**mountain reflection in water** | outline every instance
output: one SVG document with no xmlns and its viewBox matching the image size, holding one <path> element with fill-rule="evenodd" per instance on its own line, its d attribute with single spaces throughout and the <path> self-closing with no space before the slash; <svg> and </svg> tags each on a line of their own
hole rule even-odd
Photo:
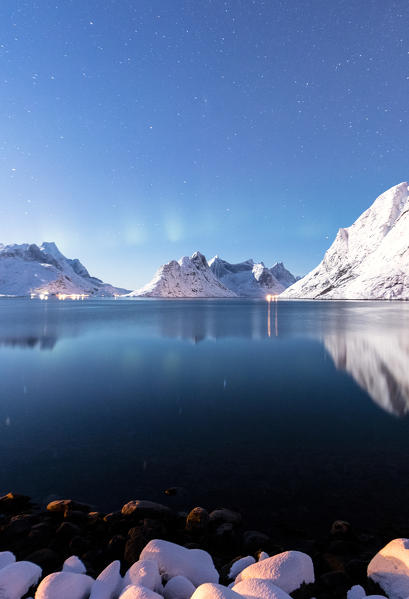
<svg viewBox="0 0 409 599">
<path fill-rule="evenodd" d="M 280 338 L 293 337 L 313 338 L 322 342 L 338 370 L 346 371 L 362 389 L 366 391 L 373 401 L 384 410 L 399 417 L 405 416 L 409 410 L 409 337 L 406 332 L 409 328 L 409 305 L 402 303 L 378 302 L 295 302 L 250 300 L 124 301 L 89 301 L 81 304 L 52 302 L 43 303 L 20 300 L 3 300 L 0 304 L 0 347 L 53 350 L 61 338 L 75 338 L 114 329 L 118 336 L 132 334 L 136 339 L 159 338 L 177 339 L 194 343 L 226 339 L 271 340 L 272 344 Z"/>
</svg>

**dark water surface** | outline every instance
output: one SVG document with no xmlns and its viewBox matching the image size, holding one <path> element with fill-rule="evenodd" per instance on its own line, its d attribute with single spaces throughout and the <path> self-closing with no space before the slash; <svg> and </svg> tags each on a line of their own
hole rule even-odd
<svg viewBox="0 0 409 599">
<path fill-rule="evenodd" d="M 229 300 L 50 301 L 0 300 L 0 492 L 15 490 L 44 501 L 57 497 L 72 497 L 89 502 L 104 510 L 117 509 L 130 498 L 149 498 L 184 508 L 198 504 L 210 508 L 224 505 L 242 510 L 253 525 L 281 523 L 304 527 L 328 524 L 337 517 L 369 526 L 409 523 L 409 304 L 360 302 L 280 302 L 269 309 L 265 301 Z M 180 498 L 167 498 L 162 490 L 175 485 L 185 490 Z"/>
</svg>

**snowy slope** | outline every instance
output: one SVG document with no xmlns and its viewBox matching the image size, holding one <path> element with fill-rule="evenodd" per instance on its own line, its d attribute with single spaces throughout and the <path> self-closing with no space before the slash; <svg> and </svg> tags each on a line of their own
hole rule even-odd
<svg viewBox="0 0 409 599">
<path fill-rule="evenodd" d="M 90 276 L 87 270 L 77 258 L 73 260 L 65 258 L 54 243 L 45 242 L 40 246 L 33 244 L 20 244 L 6 245 L 0 244 L 0 295 L 13 296 L 24 296 L 33 293 L 47 293 L 84 294 L 96 296 L 122 294 L 127 292 L 127 290 L 114 287 Z"/>
<path fill-rule="evenodd" d="M 326 253 L 322 262 L 311 272 L 284 292 L 282 298 L 347 299 L 409 299 L 409 204 L 408 183 L 404 182 L 390 189 L 377 198 L 370 208 L 363 213 L 349 228 L 339 230 L 334 242 Z"/>
<path fill-rule="evenodd" d="M 256 264 L 252 259 L 236 264 L 232 264 L 216 256 L 209 263 L 210 268 L 214 274 L 226 287 L 235 292 L 238 296 L 249 297 L 263 297 L 267 294 L 281 294 L 284 289 L 296 281 L 295 277 L 286 269 L 282 263 L 278 263 L 269 269 L 261 262 Z"/>
<path fill-rule="evenodd" d="M 205 297 L 209 298 L 216 297 L 236 297 L 235 293 L 228 289 L 215 277 L 207 263 L 206 258 L 199 252 L 195 252 L 190 258 L 186 256 L 181 258 L 178 262 L 174 260 L 160 267 L 151 282 L 144 286 L 144 287 L 129 294 L 129 297 L 135 297 L 139 296 L 148 297 L 182 297 L 186 298 L 197 297 Z"/>
</svg>

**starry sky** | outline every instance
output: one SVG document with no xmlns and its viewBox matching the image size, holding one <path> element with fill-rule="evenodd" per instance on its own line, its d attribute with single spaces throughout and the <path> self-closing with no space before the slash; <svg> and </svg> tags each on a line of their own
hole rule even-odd
<svg viewBox="0 0 409 599">
<path fill-rule="evenodd" d="M 147 282 L 160 264 L 199 249 L 209 258 L 216 254 L 232 262 L 253 258 L 269 266 L 281 260 L 296 274 L 304 274 L 319 262 L 340 226 L 349 226 L 382 191 L 409 178 L 409 2 L 388 0 L 53 0 L 2 0 L 0 6 L 0 241 L 4 243 L 55 241 L 65 255 L 80 258 L 92 274 L 112 283 L 133 289 Z"/>
</svg>

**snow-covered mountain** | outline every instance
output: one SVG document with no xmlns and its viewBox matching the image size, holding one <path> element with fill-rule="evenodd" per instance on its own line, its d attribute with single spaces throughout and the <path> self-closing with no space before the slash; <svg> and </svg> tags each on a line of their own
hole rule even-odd
<svg viewBox="0 0 409 599">
<path fill-rule="evenodd" d="M 205 257 L 199 252 L 195 252 L 191 257 L 185 256 L 178 261 L 173 260 L 165 265 L 161 266 L 150 283 L 128 295 L 130 297 L 172 297 L 189 298 L 196 297 L 211 298 L 236 297 L 235 293 L 227 288 L 216 278 L 208 265 Z"/>
<path fill-rule="evenodd" d="M 6 245 L 0 244 L 0 295 L 13 296 L 22 296 L 42 293 L 55 294 L 59 293 L 68 294 L 84 294 L 94 296 L 110 296 L 127 293 L 126 289 L 117 288 L 105 283 L 89 274 L 87 270 L 78 259 L 67 259 L 59 250 L 54 242 L 46 242 L 39 246 L 32 244 L 18 244 Z"/>
<path fill-rule="evenodd" d="M 296 278 L 284 267 L 283 263 L 277 263 L 270 269 L 264 266 L 263 262 L 257 263 L 250 259 L 240 263 L 232 264 L 216 256 L 209 261 L 209 266 L 216 277 L 228 288 L 239 296 L 250 297 L 263 297 L 267 294 L 277 295 L 282 293 L 287 287 L 295 282 Z"/>
<path fill-rule="evenodd" d="M 390 189 L 378 197 L 372 205 L 348 228 L 339 230 L 335 240 L 319 265 L 302 279 L 294 284 L 282 294 L 281 298 L 340 299 L 409 299 L 409 202 L 408 183 L 404 182 Z"/>
</svg>

